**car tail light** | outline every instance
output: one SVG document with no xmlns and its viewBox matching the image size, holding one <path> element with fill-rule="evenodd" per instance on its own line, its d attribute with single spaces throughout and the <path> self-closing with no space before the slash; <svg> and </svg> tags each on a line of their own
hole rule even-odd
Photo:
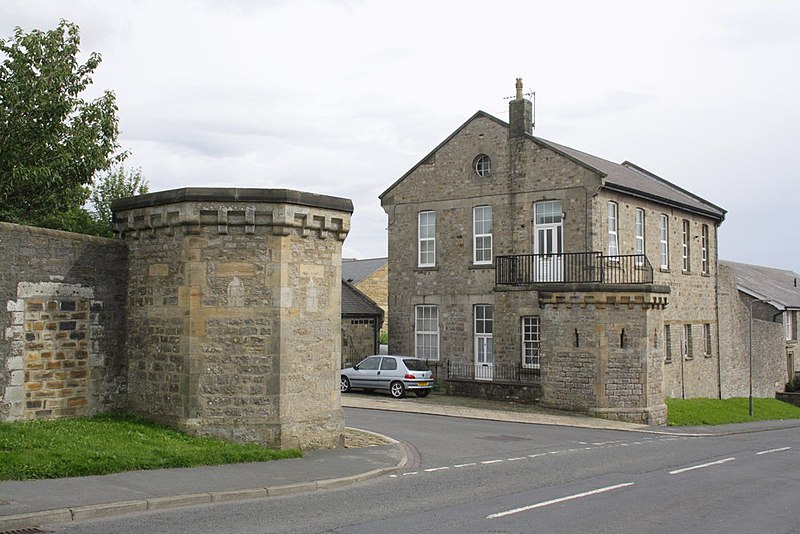
<svg viewBox="0 0 800 534">
<path fill-rule="evenodd" d="M 406 373 L 404 378 L 406 379 L 410 379 L 412 380 L 417 378 L 416 376 L 410 373 Z"/>
</svg>

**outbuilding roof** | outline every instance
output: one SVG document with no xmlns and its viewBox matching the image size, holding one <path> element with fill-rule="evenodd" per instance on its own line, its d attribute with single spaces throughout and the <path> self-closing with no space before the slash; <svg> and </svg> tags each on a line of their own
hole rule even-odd
<svg viewBox="0 0 800 534">
<path fill-rule="evenodd" d="M 342 317 L 359 317 L 370 316 L 383 317 L 384 312 L 378 305 L 363 293 L 353 286 L 344 280 L 342 280 Z"/>
<path fill-rule="evenodd" d="M 766 299 L 779 310 L 794 309 L 800 309 L 800 275 L 792 271 L 755 265 L 719 260 L 720 265 L 729 266 L 734 272 L 737 288 L 755 298 Z"/>
<path fill-rule="evenodd" d="M 385 257 L 381 258 L 364 259 L 342 258 L 342 278 L 349 283 L 356 285 L 383 267 L 388 264 L 388 258 Z"/>
</svg>

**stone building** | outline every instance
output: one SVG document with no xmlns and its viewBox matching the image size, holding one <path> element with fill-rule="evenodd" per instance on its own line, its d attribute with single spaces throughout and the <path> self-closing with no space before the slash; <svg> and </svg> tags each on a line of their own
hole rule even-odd
<svg viewBox="0 0 800 534">
<path fill-rule="evenodd" d="M 380 353 L 380 328 L 384 321 L 384 312 L 373 300 L 346 281 L 342 279 L 342 295 L 341 364 L 342 368 L 347 367 L 356 363 L 368 356 Z"/>
<path fill-rule="evenodd" d="M 0 420 L 80 416 L 121 408 L 198 434 L 283 447 L 327 447 L 339 444 L 345 427 L 338 389 L 341 317 L 341 246 L 350 228 L 351 200 L 288 190 L 189 188 L 148 194 L 118 201 L 113 205 L 118 241 L 4 224 L 0 224 L 0 243 L 5 251 L 0 261 L 0 291 L 9 311 L 0 317 Z"/>
<path fill-rule="evenodd" d="M 516 98 L 510 102 L 508 124 L 480 110 L 379 196 L 389 219 L 389 342 L 392 353 L 414 354 L 447 367 L 446 377 L 477 383 L 535 382 L 542 404 L 585 411 L 605 417 L 652 423 L 665 422 L 665 397 L 717 396 L 719 388 L 719 334 L 716 311 L 717 231 L 726 211 L 630 162 L 618 164 L 533 136 L 531 102 L 523 97 L 519 79 Z"/>
<path fill-rule="evenodd" d="M 387 333 L 388 307 L 388 257 L 366 259 L 342 258 L 342 272 L 343 279 L 364 294 L 381 308 L 384 313 L 384 322 L 380 328 L 382 333 Z"/>
<path fill-rule="evenodd" d="M 792 271 L 728 261 L 720 261 L 720 316 L 724 334 L 721 338 L 721 398 L 749 396 L 749 378 L 753 376 L 753 396 L 758 397 L 774 396 L 775 391 L 782 391 L 785 384 L 800 372 L 800 364 L 798 352 L 798 317 L 800 313 L 800 275 Z"/>
</svg>

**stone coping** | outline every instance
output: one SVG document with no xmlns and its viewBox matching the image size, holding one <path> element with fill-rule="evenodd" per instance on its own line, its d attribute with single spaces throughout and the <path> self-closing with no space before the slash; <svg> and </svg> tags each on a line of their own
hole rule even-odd
<svg viewBox="0 0 800 534">
<path fill-rule="evenodd" d="M 145 194 L 116 200 L 112 204 L 112 211 L 117 212 L 127 210 L 185 202 L 252 202 L 293 204 L 311 207 L 336 210 L 350 213 L 354 211 L 352 200 L 343 198 L 285 189 L 231 188 L 206 188 L 190 187 Z"/>
</svg>

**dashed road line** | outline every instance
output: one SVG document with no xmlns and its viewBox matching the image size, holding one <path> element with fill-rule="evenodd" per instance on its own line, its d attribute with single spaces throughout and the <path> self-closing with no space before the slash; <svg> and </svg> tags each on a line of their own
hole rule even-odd
<svg viewBox="0 0 800 534">
<path fill-rule="evenodd" d="M 602 449 L 609 449 L 619 447 L 626 447 L 638 445 L 644 445 L 677 439 L 689 439 L 687 438 L 644 438 L 640 441 L 627 443 L 618 441 L 594 442 L 591 447 L 587 442 L 576 442 L 581 444 L 585 444 L 588 446 L 577 448 L 562 449 L 544 452 L 530 454 L 525 456 L 514 457 L 505 459 L 500 458 L 490 459 L 480 461 L 428 468 L 421 471 L 415 471 L 398 474 L 389 475 L 390 478 L 397 478 L 401 477 L 422 475 L 435 473 L 452 469 L 499 464 L 505 462 L 511 462 L 544 457 L 551 455 L 556 455 Z"/>
<path fill-rule="evenodd" d="M 629 482 L 601 488 L 573 495 L 567 496 L 538 503 L 527 506 L 489 515 L 485 519 L 493 519 L 519 513 L 546 506 L 602 493 L 634 485 L 636 483 Z"/>
<path fill-rule="evenodd" d="M 774 449 L 757 452 L 756 455 L 762 455 L 789 450 L 792 448 L 787 446 L 787 447 L 778 448 Z"/>
<path fill-rule="evenodd" d="M 735 457 L 731 457 L 725 459 L 689 467 L 676 470 L 668 472 L 671 475 L 678 474 L 689 471 L 722 464 L 730 461 L 735 460 Z"/>
</svg>

